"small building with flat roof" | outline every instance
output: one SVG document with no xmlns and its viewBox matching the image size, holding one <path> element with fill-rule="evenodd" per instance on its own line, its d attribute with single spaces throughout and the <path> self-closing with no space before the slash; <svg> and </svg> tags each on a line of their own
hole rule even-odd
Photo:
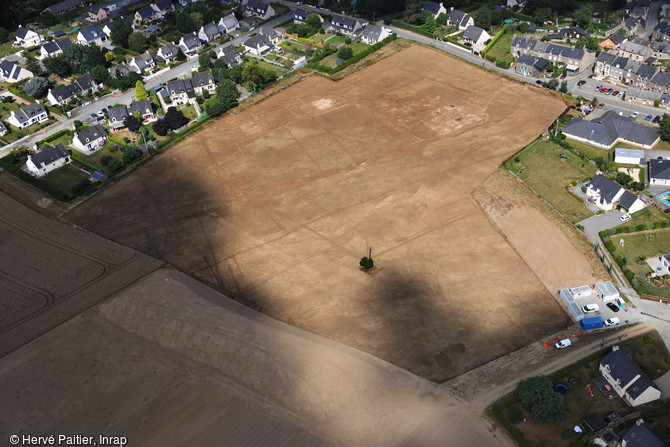
<svg viewBox="0 0 670 447">
<path fill-rule="evenodd" d="M 616 288 L 611 281 L 604 281 L 596 284 L 594 288 L 597 296 L 605 302 L 615 300 L 620 297 L 619 291 Z"/>
<path fill-rule="evenodd" d="M 624 164 L 629 164 L 640 165 L 644 164 L 645 154 L 644 150 L 637 149 L 619 148 L 615 148 L 615 154 L 614 159 L 615 163 Z"/>
</svg>

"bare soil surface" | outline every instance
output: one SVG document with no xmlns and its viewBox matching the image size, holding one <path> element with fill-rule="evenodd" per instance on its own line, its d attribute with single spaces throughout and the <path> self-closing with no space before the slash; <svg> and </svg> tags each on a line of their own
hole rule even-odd
<svg viewBox="0 0 670 447">
<path fill-rule="evenodd" d="M 0 192 L 0 290 L 0 356 L 4 355 L 101 301 L 159 267 L 162 262 L 123 246 L 62 222 L 48 218 L 29 209 Z"/>
<path fill-rule="evenodd" d="M 314 75 L 237 114 L 225 116 L 64 215 L 78 225 L 172 264 L 237 299 L 277 319 L 362 350 L 437 382 L 460 374 L 566 326 L 569 321 L 548 290 L 484 214 L 471 194 L 508 157 L 540 134 L 565 107 L 559 100 L 536 88 L 509 81 L 428 48 L 415 45 L 336 82 Z M 358 262 L 366 253 L 366 239 L 371 244 L 376 265 L 374 276 L 360 272 Z"/>
<path fill-rule="evenodd" d="M 474 408 L 428 381 L 372 356 L 277 321 L 233 301 L 176 270 L 162 269 L 149 275 L 103 303 L 79 315 L 0 360 L 0 387 L 3 391 L 3 403 L 0 407 L 0 439 L 7 440 L 10 434 L 29 435 L 69 434 L 127 436 L 130 446 L 203 445 L 232 446 L 420 446 L 451 445 L 480 447 L 512 445 L 502 432 L 496 430 Z"/>
</svg>

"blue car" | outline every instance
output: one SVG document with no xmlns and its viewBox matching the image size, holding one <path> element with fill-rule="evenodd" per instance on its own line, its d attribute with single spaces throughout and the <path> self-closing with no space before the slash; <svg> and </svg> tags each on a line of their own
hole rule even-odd
<svg viewBox="0 0 670 447">
<path fill-rule="evenodd" d="M 654 115 L 650 114 L 646 116 L 645 119 L 646 121 L 650 121 L 652 118 L 653 116 Z"/>
</svg>

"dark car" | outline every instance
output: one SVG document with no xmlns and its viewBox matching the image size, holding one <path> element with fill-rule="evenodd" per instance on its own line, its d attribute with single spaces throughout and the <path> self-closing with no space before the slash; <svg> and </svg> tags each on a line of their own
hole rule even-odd
<svg viewBox="0 0 670 447">
<path fill-rule="evenodd" d="M 579 82 L 578 80 L 577 86 L 582 86 L 586 84 L 586 81 L 584 80 L 580 80 Z"/>
<path fill-rule="evenodd" d="M 620 309 L 619 308 L 615 303 L 609 302 L 606 305 L 608 308 L 614 312 L 619 312 Z"/>
<path fill-rule="evenodd" d="M 659 123 L 661 119 L 661 116 L 657 116 L 659 115 L 655 116 L 653 120 L 651 121 L 654 123 Z"/>
<path fill-rule="evenodd" d="M 472 44 L 468 42 L 467 42 L 463 44 L 467 46 L 469 47 L 472 47 Z"/>
<path fill-rule="evenodd" d="M 543 81 L 539 80 L 538 81 L 537 79 L 536 84 L 542 86 L 544 84 Z"/>
</svg>

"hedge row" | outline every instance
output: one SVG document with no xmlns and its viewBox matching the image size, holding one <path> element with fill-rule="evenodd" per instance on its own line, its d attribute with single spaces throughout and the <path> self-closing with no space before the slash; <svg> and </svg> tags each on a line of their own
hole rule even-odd
<svg viewBox="0 0 670 447">
<path fill-rule="evenodd" d="M 508 25 L 504 25 L 499 31 L 491 40 L 487 45 L 483 51 L 485 53 L 487 53 L 490 49 L 501 37 L 506 31 Z"/>
<path fill-rule="evenodd" d="M 435 34 L 427 31 L 419 26 L 412 25 L 401 21 L 394 20 L 391 25 L 399 28 L 408 30 L 431 38 L 435 38 Z"/>
<path fill-rule="evenodd" d="M 453 44 L 468 50 L 468 51 L 472 51 L 472 48 L 467 46 L 452 38 L 446 38 L 447 41 Z"/>
<path fill-rule="evenodd" d="M 38 144 L 44 143 L 48 143 L 57 139 L 63 135 L 68 134 L 66 135 L 72 136 L 72 132 L 67 129 L 63 129 L 38 142 Z"/>
<path fill-rule="evenodd" d="M 118 140 L 110 135 L 108 135 L 107 139 L 112 142 L 118 144 L 116 145 L 124 146 L 127 144 L 123 142 Z"/>
<path fill-rule="evenodd" d="M 71 157 L 72 159 L 89 168 L 94 170 L 95 171 L 101 170 L 100 168 L 93 165 L 87 162 L 80 158 L 76 155 L 72 154 Z"/>
<path fill-rule="evenodd" d="M 505 401 L 498 405 L 494 406 L 492 411 L 495 418 L 507 431 L 516 442 L 518 446 L 525 447 L 529 447 L 530 445 L 521 432 L 514 427 L 501 412 L 518 401 L 520 401 L 516 398 L 512 398 Z"/>
<path fill-rule="evenodd" d="M 9 86 L 8 89 L 10 92 L 32 103 L 36 101 L 35 98 L 32 97 L 26 94 L 21 90 L 20 90 L 13 86 Z"/>
<path fill-rule="evenodd" d="M 507 69 L 509 68 L 511 64 L 505 60 L 503 59 L 498 59 L 496 62 L 496 66 L 500 68 Z"/>
<path fill-rule="evenodd" d="M 397 34 L 392 34 L 379 42 L 370 46 L 363 51 L 346 60 L 334 68 L 325 66 L 312 60 L 308 61 L 308 67 L 330 74 L 338 72 L 350 65 L 359 61 L 370 54 L 378 50 L 388 43 L 397 39 Z"/>
</svg>

